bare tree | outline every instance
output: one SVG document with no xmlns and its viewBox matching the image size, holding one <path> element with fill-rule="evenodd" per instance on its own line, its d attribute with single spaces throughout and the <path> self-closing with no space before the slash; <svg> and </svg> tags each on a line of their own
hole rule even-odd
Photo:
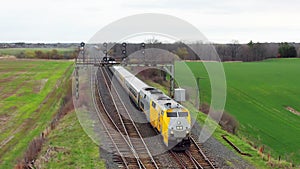
<svg viewBox="0 0 300 169">
<path fill-rule="evenodd" d="M 229 45 L 229 47 L 232 59 L 235 60 L 236 59 L 241 46 L 237 40 L 232 40 L 232 41 Z"/>
<path fill-rule="evenodd" d="M 278 51 L 279 45 L 276 43 L 268 43 L 264 44 L 265 48 L 264 47 L 265 51 L 265 57 L 272 58 L 276 58 L 278 55 Z"/>
<path fill-rule="evenodd" d="M 238 59 L 242 60 L 243 61 L 250 61 L 251 57 L 251 50 L 249 46 L 244 44 L 245 45 L 241 45 L 239 54 L 238 55 Z"/>
<path fill-rule="evenodd" d="M 149 44 L 157 44 L 162 43 L 160 41 L 153 36 L 153 37 L 145 40 L 146 43 Z"/>
<path fill-rule="evenodd" d="M 227 45 L 221 44 L 216 44 L 215 47 L 217 52 L 219 56 L 222 61 L 226 61 L 227 56 L 228 58 Z"/>
</svg>

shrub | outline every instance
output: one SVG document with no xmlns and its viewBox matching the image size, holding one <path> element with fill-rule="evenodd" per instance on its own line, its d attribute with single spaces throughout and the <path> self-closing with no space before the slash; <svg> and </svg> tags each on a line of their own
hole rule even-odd
<svg viewBox="0 0 300 169">
<path fill-rule="evenodd" d="M 207 103 L 201 104 L 200 109 L 200 111 L 208 115 L 214 120 L 217 121 L 222 128 L 230 133 L 235 134 L 236 134 L 239 124 L 237 120 L 231 115 L 227 112 L 224 111 L 221 118 L 219 122 L 218 121 L 219 113 L 221 113 L 222 112 L 212 111 L 209 115 L 210 106 Z"/>
</svg>

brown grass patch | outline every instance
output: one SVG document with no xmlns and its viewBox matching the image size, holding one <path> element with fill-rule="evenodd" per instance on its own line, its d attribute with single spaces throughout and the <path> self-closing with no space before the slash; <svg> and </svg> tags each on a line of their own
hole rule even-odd
<svg viewBox="0 0 300 169">
<path fill-rule="evenodd" d="M 10 141 L 14 138 L 14 135 L 11 136 L 4 140 L 0 143 L 0 148 L 2 148 L 4 146 Z"/>
<path fill-rule="evenodd" d="M 33 93 L 38 94 L 43 88 L 48 80 L 49 79 L 43 79 L 35 81 L 36 82 L 34 86 L 33 87 Z"/>
<path fill-rule="evenodd" d="M 11 93 L 3 93 L 5 94 L 1 94 L 0 97 L 0 98 L 4 100 L 5 99 L 11 96 L 13 94 Z"/>
<path fill-rule="evenodd" d="M 0 126 L 3 126 L 8 120 L 9 122 L 10 117 L 6 114 L 1 114 L 0 117 Z"/>
<path fill-rule="evenodd" d="M 10 76 L 10 77 L 2 79 L 0 79 L 0 83 L 7 83 L 14 80 L 15 78 L 16 80 L 16 76 Z"/>
<path fill-rule="evenodd" d="M 10 55 L 4 55 L 0 57 L 0 60 L 16 60 L 16 56 Z"/>
<path fill-rule="evenodd" d="M 2 132 L 5 127 L 6 127 L 6 123 L 9 122 L 10 118 L 10 116 L 6 114 L 1 114 L 0 117 L 0 131 Z"/>
</svg>

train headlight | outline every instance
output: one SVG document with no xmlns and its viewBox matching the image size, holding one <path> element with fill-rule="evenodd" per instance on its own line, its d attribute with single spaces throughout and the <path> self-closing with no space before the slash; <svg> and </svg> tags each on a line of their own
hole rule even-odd
<svg viewBox="0 0 300 169">
<path fill-rule="evenodd" d="M 186 130 L 186 134 L 189 134 L 189 130 Z"/>
<path fill-rule="evenodd" d="M 176 129 L 179 130 L 183 130 L 183 126 L 176 126 Z"/>
<path fill-rule="evenodd" d="M 174 135 L 174 131 L 172 129 L 170 133 L 172 135 Z"/>
</svg>

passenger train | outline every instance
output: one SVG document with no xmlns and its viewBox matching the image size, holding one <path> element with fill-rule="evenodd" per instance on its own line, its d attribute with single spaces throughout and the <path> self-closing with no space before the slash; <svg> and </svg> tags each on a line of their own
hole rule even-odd
<svg viewBox="0 0 300 169">
<path fill-rule="evenodd" d="M 164 143 L 168 148 L 172 148 L 174 150 L 183 150 L 187 149 L 190 145 L 191 119 L 190 112 L 184 107 L 166 95 L 161 91 L 157 89 L 146 84 L 128 71 L 124 67 L 120 66 L 111 66 L 110 69 L 113 74 L 123 87 L 128 93 L 131 99 L 137 107 L 143 111 L 151 125 L 162 135 Z"/>
</svg>

